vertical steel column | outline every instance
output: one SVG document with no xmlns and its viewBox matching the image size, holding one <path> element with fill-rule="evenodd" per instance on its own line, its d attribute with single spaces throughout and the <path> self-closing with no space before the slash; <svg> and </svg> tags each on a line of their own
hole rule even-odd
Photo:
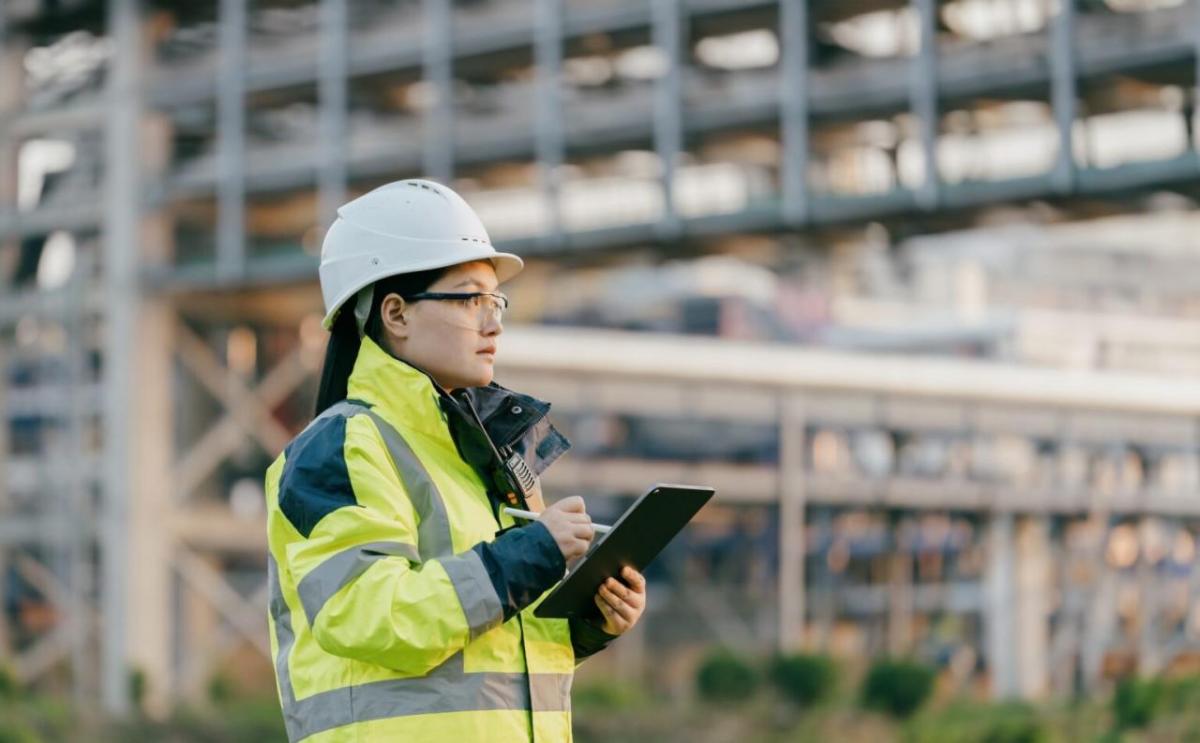
<svg viewBox="0 0 1200 743">
<path fill-rule="evenodd" d="M 778 600 L 779 612 L 778 649 L 782 652 L 797 651 L 803 646 L 805 630 L 805 555 L 806 495 L 805 491 L 806 451 L 805 416 L 801 400 L 794 398 L 783 399 L 780 408 L 779 433 L 779 495 L 780 509 L 778 537 L 780 561 L 778 577 Z"/>
<path fill-rule="evenodd" d="M 1138 604 L 1137 673 L 1143 676 L 1151 677 L 1160 673 L 1167 658 L 1164 657 L 1167 638 L 1158 630 L 1161 610 L 1162 592 L 1155 566 L 1148 558 L 1145 546 L 1149 534 L 1157 531 L 1161 534 L 1164 527 L 1161 518 L 1144 514 L 1139 521 L 1139 538 L 1143 546 L 1139 553 L 1136 571 L 1138 582 L 1139 600 Z"/>
<path fill-rule="evenodd" d="M 680 0 L 652 0 L 652 42 L 664 58 L 665 69 L 655 84 L 653 129 L 655 149 L 660 162 L 660 184 L 664 202 L 664 212 L 656 228 L 663 239 L 671 239 L 677 236 L 681 228 L 676 201 L 675 180 L 678 157 L 683 147 L 682 102 L 682 73 L 683 57 L 681 53 L 683 30 Z"/>
<path fill-rule="evenodd" d="M 14 113 L 21 105 L 23 67 L 21 50 L 22 44 L 9 34 L 4 15 L 0 12 L 0 119 L 8 122 L 8 115 Z M 17 196 L 17 138 L 12 136 L 7 124 L 0 125 L 0 215 L 16 212 Z M 0 248 L 12 239 L 10 235 L 0 233 Z"/>
<path fill-rule="evenodd" d="M 424 175 L 448 184 L 454 175 L 454 117 L 453 32 L 451 0 L 424 0 L 426 31 L 423 50 L 423 72 L 425 84 L 431 88 L 432 104 L 427 106 L 424 119 L 423 150 Z"/>
<path fill-rule="evenodd" d="M 65 295 L 63 323 L 69 344 L 66 350 L 69 387 L 67 391 L 67 443 L 65 450 L 70 461 L 64 463 L 68 477 L 61 517 L 68 520 L 61 532 L 59 547 L 64 565 L 63 580 L 67 594 L 66 619 L 68 626 L 72 676 L 72 703 L 76 709 L 84 709 L 95 697 L 89 688 L 93 667 L 89 662 L 89 639 L 93 615 L 87 599 L 91 586 L 90 563 L 89 556 L 95 543 L 94 516 L 90 508 L 90 489 L 84 472 L 86 451 L 84 427 L 86 412 L 91 409 L 86 380 L 90 340 L 85 320 L 88 310 L 84 301 L 93 272 L 93 256 L 88 252 L 77 261 Z"/>
<path fill-rule="evenodd" d="M 1077 106 L 1077 94 L 1076 67 L 1073 43 L 1076 17 L 1075 0 L 1060 0 L 1058 13 L 1051 25 L 1050 71 L 1051 75 L 1051 101 L 1058 134 L 1059 150 L 1052 175 L 1053 187 L 1060 193 L 1069 193 L 1074 189 L 1076 177 L 1076 167 L 1074 159 L 1074 137 L 1073 130 Z"/>
<path fill-rule="evenodd" d="M 1197 113 L 1200 109 L 1200 2 L 1193 3 L 1193 44 L 1194 66 L 1193 72 L 1196 82 L 1190 91 L 1185 91 L 1184 113 L 1188 117 L 1186 127 L 1188 134 L 1188 150 L 1194 155 L 1197 149 L 1199 135 L 1196 120 Z"/>
<path fill-rule="evenodd" d="M 918 206 L 931 211 L 937 207 L 940 199 L 940 175 L 938 169 L 937 147 L 939 127 L 937 48 L 937 0 L 912 0 L 919 26 L 919 50 L 910 65 L 910 110 L 917 122 L 923 157 L 924 177 L 915 194 Z"/>
<path fill-rule="evenodd" d="M 560 200 L 562 165 L 565 159 L 564 122 L 560 77 L 563 60 L 563 0 L 536 0 L 534 60 L 536 71 L 536 148 L 541 184 L 542 197 L 549 221 L 542 239 L 551 246 L 560 242 L 563 234 L 562 213 Z"/>
<path fill-rule="evenodd" d="M 8 427 L 6 398 L 8 393 L 6 384 L 0 382 L 0 410 L 5 411 L 0 419 L 4 425 L 0 425 L 0 472 L 6 473 L 0 476 L 0 512 L 2 514 L 8 502 L 7 496 L 10 446 L 8 439 Z M 0 537 L 0 595 L 9 595 L 9 556 L 7 539 Z M 12 644 L 12 637 L 6 612 L 0 610 L 0 654 L 10 657 L 15 654 L 15 648 Z M 5 374 L 7 380 L 7 369 L 6 348 L 0 345 L 0 368 Z"/>
<path fill-rule="evenodd" d="M 991 683 L 991 696 L 996 699 L 1009 698 L 1017 693 L 1017 672 L 1013 650 L 1015 641 L 1012 608 L 1015 597 L 1014 516 L 1010 513 L 994 513 L 987 519 L 987 562 L 984 578 L 984 612 L 983 617 L 986 659 Z"/>
<path fill-rule="evenodd" d="M 1085 689 L 1090 692 L 1097 690 L 1104 681 L 1103 674 L 1104 658 L 1118 629 L 1117 609 L 1119 586 L 1119 577 L 1115 569 L 1109 565 L 1104 556 L 1105 547 L 1111 534 L 1110 518 L 1106 515 L 1096 520 L 1105 527 L 1099 539 L 1099 547 L 1096 564 L 1099 574 L 1095 581 L 1086 612 L 1080 661 Z"/>
<path fill-rule="evenodd" d="M 0 514 L 8 501 L 9 439 L 8 409 L 5 401 L 9 376 L 4 346 L 0 346 Z M 16 159 L 7 127 L 0 127 L 0 218 L 16 208 Z M 5 13 L 0 12 L 0 83 L 8 83 L 12 76 L 8 45 L 9 40 Z M 11 84 L 0 85 L 0 98 L 0 119 L 14 107 L 13 101 L 18 86 Z M 8 562 L 7 545 L 0 539 L 0 596 L 8 595 Z M 10 633 L 5 612 L 0 611 L 0 653 L 7 654 L 13 652 L 10 642 Z M 5 248 L 8 237 L 0 231 L 0 255 Z M 0 326 L 5 319 L 0 315 Z"/>
<path fill-rule="evenodd" d="M 347 179 L 347 119 L 348 115 L 347 88 L 348 13 L 346 0 L 321 0 L 319 77 L 318 84 L 321 164 L 318 178 L 319 190 L 318 222 L 324 229 L 333 223 L 338 207 L 346 201 Z"/>
<path fill-rule="evenodd" d="M 134 334 L 139 288 L 137 272 L 139 199 L 137 141 L 139 116 L 138 79 L 138 0 L 109 0 L 107 22 L 113 50 L 106 91 L 105 126 L 104 282 L 106 315 L 104 341 L 103 387 L 104 495 L 101 514 L 103 639 L 102 649 L 102 703 L 108 712 L 121 716 L 130 710 L 126 636 L 128 617 L 126 613 L 127 575 L 130 565 L 127 536 L 128 498 L 131 485 L 132 446 L 129 408 L 133 390 L 132 369 Z"/>
<path fill-rule="evenodd" d="M 218 198 L 216 267 L 218 276 L 223 279 L 233 279 L 243 275 L 245 268 L 245 171 L 243 162 L 245 138 L 245 90 L 247 22 L 246 0 L 219 0 L 219 46 L 221 57 L 217 94 Z"/>
<path fill-rule="evenodd" d="M 783 146 L 782 181 L 782 208 L 785 224 L 797 228 L 808 219 L 810 211 L 807 176 L 809 157 L 809 93 L 808 68 L 810 55 L 807 0 L 780 0 L 780 39 L 782 47 L 782 63 L 780 98 L 781 116 L 781 135 Z"/>
<path fill-rule="evenodd" d="M 901 657 L 910 654 L 913 644 L 915 603 L 914 586 L 913 544 L 904 536 L 907 531 L 902 523 L 913 516 L 902 516 L 899 520 L 898 528 L 893 528 L 893 534 L 901 538 L 894 539 L 892 553 L 888 556 L 887 575 L 887 592 L 888 598 L 887 621 L 887 648 L 890 655 Z"/>
<path fill-rule="evenodd" d="M 1014 582 L 1017 595 L 1014 608 L 1016 679 L 1017 692 L 1024 699 L 1040 699 L 1049 691 L 1050 673 L 1050 649 L 1049 626 L 1052 585 L 1052 572 L 1049 519 L 1041 515 L 1027 515 L 1021 517 L 1016 526 L 1015 538 L 1016 554 Z"/>
</svg>

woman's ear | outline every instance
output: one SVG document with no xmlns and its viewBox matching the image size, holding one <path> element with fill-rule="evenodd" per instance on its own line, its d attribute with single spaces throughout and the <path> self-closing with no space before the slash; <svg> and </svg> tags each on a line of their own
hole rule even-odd
<svg viewBox="0 0 1200 743">
<path fill-rule="evenodd" d="M 380 317 L 383 328 L 387 335 L 400 339 L 407 339 L 410 333 L 410 326 L 405 313 L 408 307 L 404 299 L 397 294 L 393 293 L 387 295 L 383 300 L 380 306 Z"/>
</svg>

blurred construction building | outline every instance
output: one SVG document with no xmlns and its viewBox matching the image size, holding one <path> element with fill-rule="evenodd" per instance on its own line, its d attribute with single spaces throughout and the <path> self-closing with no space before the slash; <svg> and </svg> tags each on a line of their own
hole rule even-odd
<svg viewBox="0 0 1200 743">
<path fill-rule="evenodd" d="M 266 631 L 262 471 L 309 418 L 324 343 L 315 270 L 324 227 L 344 200 L 393 179 L 423 175 L 454 185 L 477 208 L 497 243 L 526 257 L 497 380 L 545 397 L 576 448 L 546 475 L 549 494 L 584 493 L 599 520 L 657 480 L 716 484 L 718 499 L 654 566 L 648 620 L 585 672 L 640 675 L 675 689 L 698 650 L 716 642 L 751 651 L 808 648 L 854 657 L 909 652 L 937 663 L 958 685 L 1001 697 L 1089 691 L 1124 673 L 1158 671 L 1200 662 L 1200 214 L 1200 165 L 1194 137 L 1200 12 L 1178 0 L 6 0 L 0 4 L 0 533 L 0 657 L 21 679 L 123 712 L 136 674 L 151 710 L 200 694 L 216 673 L 271 685 L 272 645 Z"/>
</svg>

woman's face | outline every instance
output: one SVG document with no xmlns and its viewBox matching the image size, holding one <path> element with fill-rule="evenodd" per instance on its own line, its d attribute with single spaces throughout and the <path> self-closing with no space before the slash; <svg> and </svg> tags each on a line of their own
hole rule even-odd
<svg viewBox="0 0 1200 743">
<path fill-rule="evenodd" d="M 424 370 L 443 388 L 449 390 L 473 386 L 485 386 L 491 382 L 499 335 L 503 332 L 502 324 L 493 316 L 468 302 L 437 300 L 404 301 L 394 293 L 383 300 L 381 307 L 384 333 L 394 355 Z M 488 260 L 455 265 L 428 288 L 426 292 L 497 292 L 498 284 L 494 268 Z"/>
</svg>

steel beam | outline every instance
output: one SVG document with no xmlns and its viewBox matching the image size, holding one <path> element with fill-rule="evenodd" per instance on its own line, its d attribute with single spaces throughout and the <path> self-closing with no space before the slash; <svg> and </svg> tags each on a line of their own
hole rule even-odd
<svg viewBox="0 0 1200 743">
<path fill-rule="evenodd" d="M 656 228 L 660 239 L 672 239 L 679 234 L 680 218 L 677 207 L 675 183 L 679 156 L 683 149 L 682 81 L 683 67 L 686 63 L 683 53 L 683 22 L 679 0 L 651 0 L 653 18 L 652 41 L 661 56 L 664 67 L 655 81 L 653 115 L 654 147 L 659 161 L 663 211 Z"/>
<path fill-rule="evenodd" d="M 1074 156 L 1074 129 L 1077 112 L 1077 86 L 1075 42 L 1076 14 L 1075 0 L 1059 0 L 1058 11 L 1051 22 L 1050 37 L 1051 102 L 1058 135 L 1059 150 L 1052 174 L 1054 187 L 1057 193 L 1069 193 L 1075 189 L 1077 167 Z"/>
<path fill-rule="evenodd" d="M 912 0 L 918 21 L 919 47 L 910 64 L 910 110 L 917 123 L 923 163 L 923 180 L 916 190 L 917 203 L 921 208 L 932 211 L 938 207 L 940 199 L 940 174 L 938 168 L 937 147 L 940 127 L 938 99 L 939 85 L 937 55 L 937 0 Z"/>
<path fill-rule="evenodd" d="M 780 42 L 782 46 L 782 69 L 780 77 L 780 123 L 783 146 L 782 177 L 783 223 L 793 227 L 803 224 L 808 217 L 809 207 L 808 181 L 809 153 L 809 75 L 810 37 L 808 11 L 808 0 L 780 0 Z"/>
<path fill-rule="evenodd" d="M 347 92 L 348 22 L 347 0 L 321 0 L 320 47 L 318 90 L 319 105 L 321 161 L 318 179 L 319 201 L 318 222 L 325 230 L 334 222 L 337 208 L 346 201 L 348 138 L 348 96 Z"/>
<path fill-rule="evenodd" d="M 226 280 L 240 276 L 244 272 L 246 258 L 245 235 L 245 94 L 247 15 L 246 0 L 220 0 L 218 25 L 221 56 L 217 105 L 217 194 L 216 267 L 218 276 Z"/>
<path fill-rule="evenodd" d="M 565 158 L 565 139 L 561 71 L 563 60 L 563 0 L 535 0 L 535 42 L 534 51 L 537 95 L 535 128 L 536 132 L 535 150 L 540 175 L 542 198 L 547 219 L 542 238 L 553 247 L 561 243 L 563 234 L 561 201 L 562 169 Z"/>
<path fill-rule="evenodd" d="M 429 95 L 423 119 L 423 175 L 448 184 L 455 175 L 455 119 L 453 63 L 453 10 L 450 0 L 423 0 L 426 34 L 422 51 L 423 78 Z"/>
<path fill-rule="evenodd" d="M 806 446 L 805 419 L 802 402 L 797 396 L 785 396 L 780 401 L 781 412 L 779 426 L 780 443 L 778 488 L 779 514 L 778 537 L 779 541 L 778 600 L 779 609 L 778 626 L 778 649 L 782 652 L 794 652 L 802 649 L 805 639 L 806 618 L 805 583 L 805 555 L 806 495 L 805 490 Z"/>
<path fill-rule="evenodd" d="M 984 579 L 985 591 L 985 606 L 983 620 L 985 640 L 985 656 L 991 682 L 991 695 L 995 700 L 1015 697 L 1018 693 L 1018 670 L 1013 650 L 1017 640 L 1011 609 L 1016 598 L 1014 585 L 1016 565 L 1014 537 L 1014 516 L 1007 513 L 996 513 L 986 521 L 987 537 L 987 562 Z"/>
<path fill-rule="evenodd" d="M 138 5 L 137 0 L 110 0 L 107 21 L 113 52 L 108 75 L 105 129 L 105 156 L 106 174 L 103 251 L 107 315 L 104 348 L 105 411 L 102 419 L 105 454 L 105 480 L 102 513 L 102 594 L 104 621 L 102 651 L 102 701 L 108 712 L 119 716 L 129 712 L 129 665 L 127 591 L 130 563 L 128 532 L 133 453 L 130 409 L 133 398 L 133 363 L 139 287 L 137 274 L 139 201 L 137 141 L 140 112 L 138 89 L 139 50 Z"/>
</svg>

